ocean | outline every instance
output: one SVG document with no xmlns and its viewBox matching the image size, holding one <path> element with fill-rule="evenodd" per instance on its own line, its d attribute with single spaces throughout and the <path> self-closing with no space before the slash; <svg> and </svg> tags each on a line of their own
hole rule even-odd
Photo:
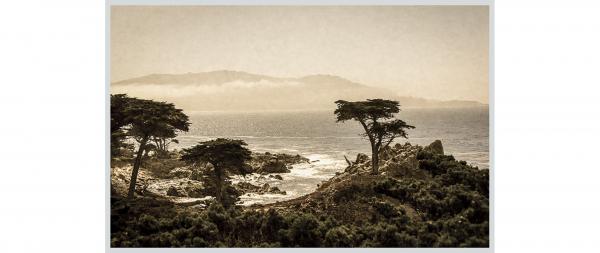
<svg viewBox="0 0 600 253">
<path fill-rule="evenodd" d="M 310 159 L 312 164 L 302 164 L 294 166 L 291 173 L 282 173 L 283 181 L 255 175 L 246 178 L 236 177 L 233 181 L 248 181 L 254 183 L 268 183 L 288 192 L 286 195 L 271 194 L 242 196 L 243 204 L 265 203 L 294 198 L 312 192 L 320 182 L 333 176 L 337 172 L 343 171 L 346 166 L 344 155 L 353 161 L 358 153 L 371 154 L 368 140 L 361 136 L 363 129 L 356 120 L 337 124 L 333 111 L 305 111 L 303 112 L 270 112 L 248 113 L 214 112 L 198 112 L 189 114 L 192 124 L 189 132 L 180 134 L 177 138 L 180 142 L 175 148 L 189 147 L 200 141 L 221 137 L 244 140 L 252 151 L 278 153 L 299 154 Z M 481 169 L 489 169 L 489 108 L 485 107 L 459 108 L 414 108 L 404 109 L 396 116 L 416 128 L 408 131 L 408 139 L 396 139 L 397 143 L 409 142 L 413 144 L 427 145 L 437 139 L 442 141 L 445 153 L 453 155 L 457 160 L 464 160 L 468 163 Z"/>
</svg>

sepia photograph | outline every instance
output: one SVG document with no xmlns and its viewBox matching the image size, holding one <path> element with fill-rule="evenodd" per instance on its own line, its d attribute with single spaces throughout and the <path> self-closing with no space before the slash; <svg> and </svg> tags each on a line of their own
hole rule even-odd
<svg viewBox="0 0 600 253">
<path fill-rule="evenodd" d="M 56 0 L 3 1 L 0 18 L 2 69 L 0 99 L 0 154 L 2 207 L 0 211 L 0 252 L 122 253 L 137 252 L 273 253 L 277 252 L 344 253 L 439 253 L 598 252 L 597 238 L 600 221 L 598 153 L 600 122 L 600 74 L 600 1 L 432 0 Z"/>
<path fill-rule="evenodd" d="M 109 98 L 110 108 L 109 197 L 109 244 L 111 248 L 316 248 L 491 248 L 492 200 L 490 148 L 491 95 L 491 10 L 488 4 L 473 5 L 302 6 L 109 5 L 108 30 Z"/>
</svg>

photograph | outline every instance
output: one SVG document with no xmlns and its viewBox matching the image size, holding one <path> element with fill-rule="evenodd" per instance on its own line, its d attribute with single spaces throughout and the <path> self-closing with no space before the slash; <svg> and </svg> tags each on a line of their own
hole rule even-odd
<svg viewBox="0 0 600 253">
<path fill-rule="evenodd" d="M 0 9 L 1 52 L 0 131 L 4 145 L 0 145 L 2 207 L 0 211 L 0 252 L 121 253 L 140 252 L 267 253 L 520 253 L 596 253 L 600 218 L 598 154 L 600 139 L 600 74 L 600 2 L 589 0 L 558 1 L 478 0 L 65 0 L 5 1 Z"/>
<path fill-rule="evenodd" d="M 493 164 L 490 160 L 492 109 L 492 8 L 486 2 L 469 5 L 221 5 L 107 5 L 107 104 L 109 119 L 107 158 L 108 248 L 491 248 L 493 244 Z"/>
</svg>

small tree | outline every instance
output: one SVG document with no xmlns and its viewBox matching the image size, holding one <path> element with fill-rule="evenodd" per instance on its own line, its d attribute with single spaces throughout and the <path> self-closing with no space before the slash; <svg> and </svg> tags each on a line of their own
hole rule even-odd
<svg viewBox="0 0 600 253">
<path fill-rule="evenodd" d="M 188 131 L 190 125 L 188 116 L 183 113 L 181 109 L 174 108 L 174 104 L 134 98 L 128 98 L 128 102 L 121 112 L 124 115 L 122 120 L 126 126 L 126 135 L 134 138 L 140 144 L 135 158 L 127 198 L 132 199 L 134 195 L 138 172 L 144 156 L 144 151 L 148 148 L 147 144 L 150 139 L 156 136 L 162 136 L 166 133 L 175 135 L 176 131 Z"/>
<path fill-rule="evenodd" d="M 176 134 L 177 133 L 170 131 L 165 131 L 161 133 L 157 133 L 157 135 L 153 137 L 151 141 L 154 143 L 155 149 L 159 157 L 168 157 L 169 153 L 168 154 L 169 145 L 172 143 L 179 143 L 179 142 L 176 138 L 175 140 Z"/>
<path fill-rule="evenodd" d="M 235 171 L 243 175 L 246 175 L 246 163 L 251 157 L 251 151 L 244 146 L 248 145 L 242 140 L 237 140 L 218 138 L 218 139 L 201 142 L 191 148 L 183 149 L 183 153 L 180 159 L 193 166 L 197 164 L 208 163 L 212 165 L 213 169 L 216 189 L 215 190 L 215 196 L 218 201 L 225 205 L 229 204 L 224 201 L 223 184 L 226 181 L 227 177 L 226 171 Z"/>
<path fill-rule="evenodd" d="M 393 119 L 394 115 L 400 111 L 399 106 L 399 102 L 395 101 L 380 99 L 368 99 L 365 101 L 350 102 L 342 100 L 335 101 L 337 108 L 334 113 L 337 118 L 337 122 L 343 122 L 349 120 L 355 120 L 359 122 L 366 132 L 363 135 L 369 139 L 371 145 L 372 157 L 371 161 L 372 165 L 372 174 L 378 174 L 379 164 L 379 152 L 391 144 L 394 139 L 398 137 L 408 138 L 405 130 L 415 128 L 400 119 Z"/>
</svg>

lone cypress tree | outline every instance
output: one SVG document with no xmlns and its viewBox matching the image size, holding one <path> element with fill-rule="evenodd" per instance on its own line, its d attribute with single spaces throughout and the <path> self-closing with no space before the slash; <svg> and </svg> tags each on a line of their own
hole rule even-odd
<svg viewBox="0 0 600 253">
<path fill-rule="evenodd" d="M 371 145 L 372 157 L 371 161 L 372 169 L 372 174 L 377 175 L 379 167 L 379 152 L 391 144 L 393 140 L 399 137 L 408 138 L 405 129 L 413 129 L 414 127 L 399 119 L 393 119 L 394 115 L 400 111 L 399 106 L 399 102 L 395 101 L 380 99 L 368 99 L 364 101 L 351 102 L 342 100 L 335 101 L 337 108 L 334 113 L 337 118 L 337 122 L 343 122 L 349 120 L 355 120 L 359 122 L 366 132 L 363 135 L 369 139 Z"/>
</svg>

